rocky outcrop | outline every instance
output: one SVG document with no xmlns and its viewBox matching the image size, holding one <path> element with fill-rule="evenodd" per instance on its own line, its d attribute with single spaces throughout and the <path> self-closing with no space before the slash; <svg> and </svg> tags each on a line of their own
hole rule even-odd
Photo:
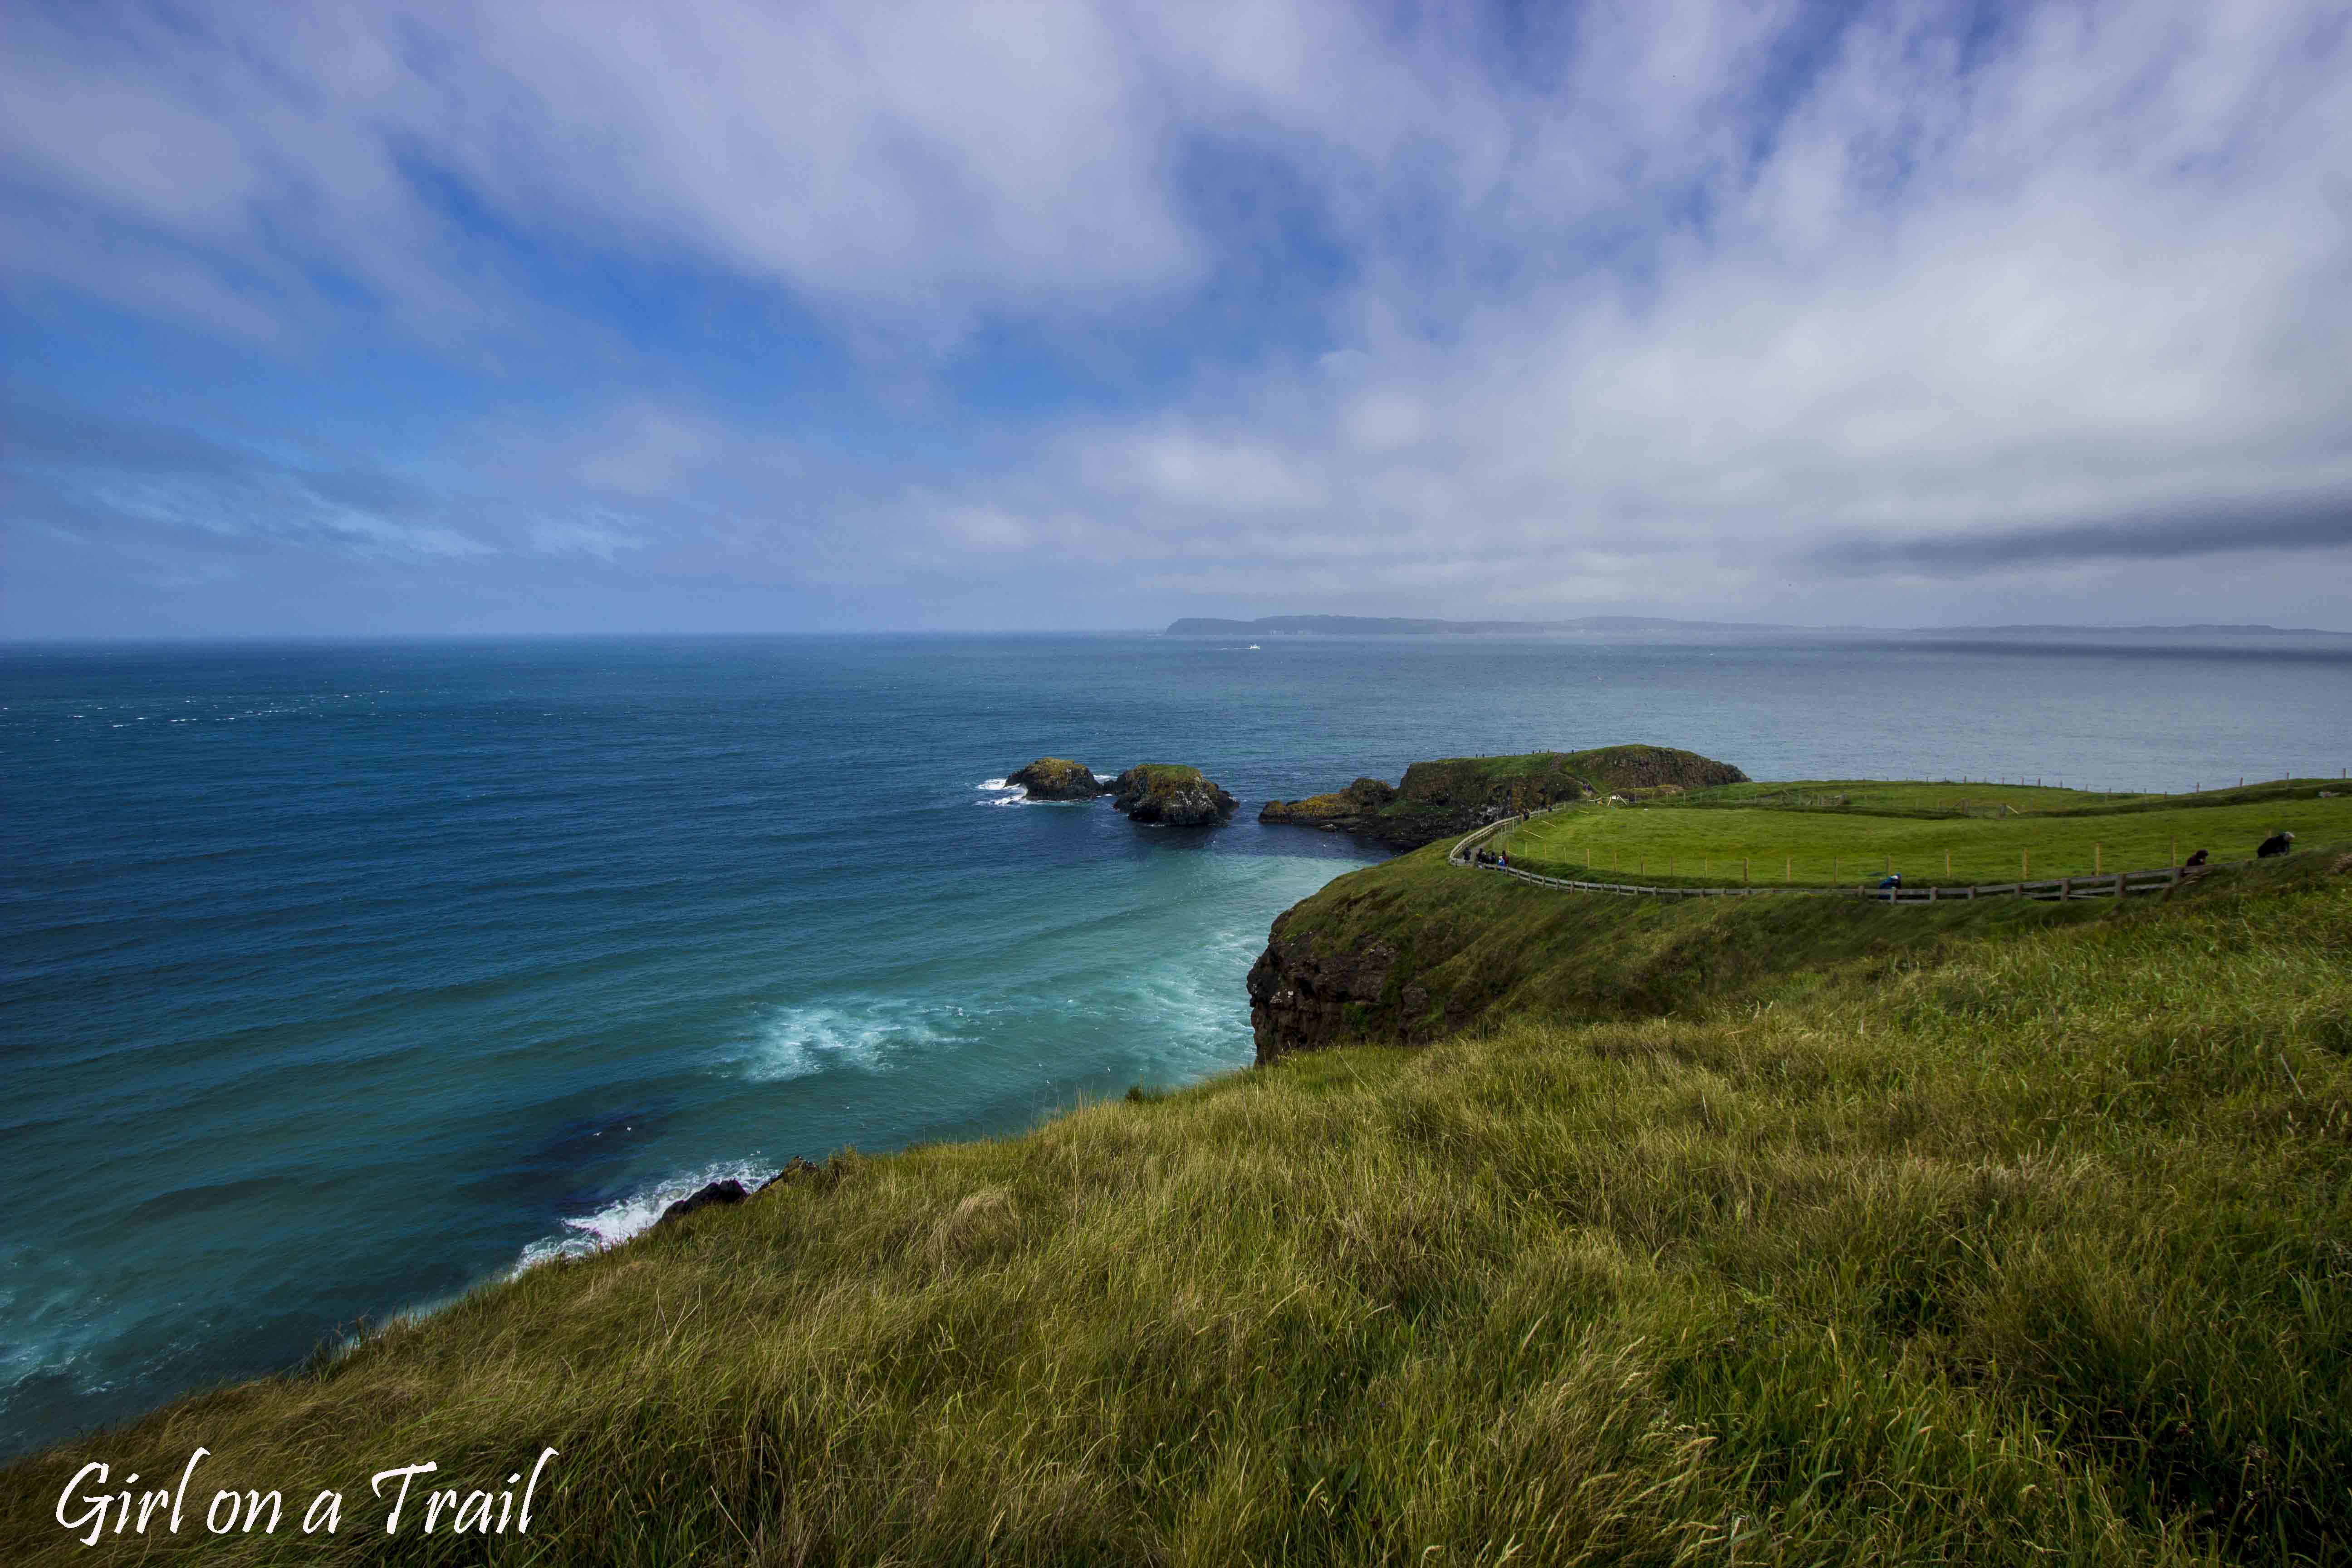
<svg viewBox="0 0 2352 1568">
<path fill-rule="evenodd" d="M 1414 1043 L 1459 1030 L 1469 1022 L 1469 1009 L 1454 995 L 1433 1000 L 1425 988 L 1398 973 L 1398 952 L 1393 945 L 1377 941 L 1360 947 L 1334 946 L 1310 932 L 1286 934 L 1285 919 L 1276 919 L 1268 945 L 1251 968 L 1246 980 L 1257 1064 L 1263 1065 L 1292 1052 L 1318 1049 L 1355 1038 Z"/>
<path fill-rule="evenodd" d="M 1360 777 L 1343 790 L 1294 801 L 1271 801 L 1263 805 L 1259 821 L 1316 827 L 1325 830 L 1368 834 L 1375 830 L 1377 813 L 1395 801 L 1399 793 L 1396 787 L 1376 778 Z"/>
<path fill-rule="evenodd" d="M 656 1224 L 665 1224 L 708 1207 L 740 1204 L 750 1195 L 740 1181 L 730 1179 L 712 1182 L 688 1197 L 674 1202 L 667 1206 Z"/>
<path fill-rule="evenodd" d="M 1111 784 L 1114 807 L 1139 823 L 1188 826 L 1207 826 L 1223 822 L 1238 805 L 1238 801 L 1192 766 L 1171 764 L 1143 764 L 1125 770 Z"/>
<path fill-rule="evenodd" d="M 1046 801 L 1090 800 L 1109 788 L 1085 765 L 1066 759 L 1042 757 L 1006 776 L 1007 784 L 1024 788 L 1029 798 Z"/>
<path fill-rule="evenodd" d="M 1269 803 L 1259 820 L 1348 831 L 1402 851 L 1466 832 L 1504 816 L 1619 792 L 1640 796 L 1744 782 L 1747 775 L 1732 765 L 1674 748 L 1624 745 L 1572 752 L 1546 752 L 1507 756 L 1439 759 L 1412 764 L 1396 789 L 1375 779 L 1360 778 L 1345 790 L 1298 801 Z"/>
</svg>

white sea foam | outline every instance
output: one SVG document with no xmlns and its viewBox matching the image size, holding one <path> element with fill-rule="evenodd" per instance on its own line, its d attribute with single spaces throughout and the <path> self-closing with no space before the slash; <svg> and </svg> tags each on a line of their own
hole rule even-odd
<svg viewBox="0 0 2352 1568">
<path fill-rule="evenodd" d="M 982 781 L 976 788 L 984 791 L 993 792 L 992 797 L 974 803 L 983 806 L 1014 806 L 1030 803 L 1025 787 L 1009 784 L 1005 778 L 995 778 Z"/>
<path fill-rule="evenodd" d="M 773 1172 L 773 1168 L 744 1160 L 709 1165 L 698 1171 L 672 1176 L 584 1215 L 564 1217 L 561 1233 L 530 1244 L 523 1250 L 509 1277 L 557 1258 L 586 1256 L 624 1242 L 651 1227 L 669 1205 L 688 1196 L 711 1183 L 733 1179 L 753 1191 Z"/>
<path fill-rule="evenodd" d="M 943 1037 L 912 1003 L 885 998 L 866 998 L 835 1004 L 811 1004 L 780 1009 L 764 1021 L 736 1056 L 747 1076 L 755 1081 L 784 1081 L 838 1068 L 876 1071 L 888 1065 L 891 1057 L 908 1047 L 936 1043 Z"/>
</svg>

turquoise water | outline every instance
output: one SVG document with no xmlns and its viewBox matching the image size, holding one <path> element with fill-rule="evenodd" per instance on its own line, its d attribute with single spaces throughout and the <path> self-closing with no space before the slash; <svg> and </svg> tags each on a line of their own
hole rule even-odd
<svg viewBox="0 0 2352 1568">
<path fill-rule="evenodd" d="M 1510 640 L 1177 640 L 1140 636 L 0 649 L 0 1008 L 7 1073 L 0 1146 L 0 1453 L 16 1452 L 215 1380 L 285 1366 L 358 1321 L 429 1306 L 536 1258 L 622 1237 L 714 1175 L 760 1176 L 790 1156 L 1010 1131 L 1080 1098 L 1197 1079 L 1251 1059 L 1243 976 L 1276 913 L 1364 858 L 1343 838 L 1252 822 L 1256 806 L 1432 756 L 1645 740 L 1694 747 L 1764 776 L 2009 774 L 2110 787 L 2184 787 L 2352 763 L 2352 657 L 2315 644 L 1603 644 Z M 1245 804 L 1219 832 L 1137 829 L 1107 806 L 1030 805 L 991 783 L 1041 752 L 1074 756 L 1106 773 L 1141 760 L 1198 762 Z"/>
</svg>

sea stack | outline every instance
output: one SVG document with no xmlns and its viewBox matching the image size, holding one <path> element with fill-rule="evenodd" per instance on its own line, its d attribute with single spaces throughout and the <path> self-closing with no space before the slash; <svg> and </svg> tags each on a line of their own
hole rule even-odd
<svg viewBox="0 0 2352 1568">
<path fill-rule="evenodd" d="M 1111 784 L 1114 806 L 1138 823 L 1191 826 L 1221 824 L 1235 810 L 1238 801 L 1192 766 L 1176 764 L 1141 764 L 1124 771 Z"/>
<path fill-rule="evenodd" d="M 1108 787 L 1093 774 L 1087 766 L 1066 759 L 1042 757 L 1006 776 L 1006 784 L 1024 788 L 1030 799 L 1051 801 L 1089 800 L 1107 791 Z"/>
</svg>

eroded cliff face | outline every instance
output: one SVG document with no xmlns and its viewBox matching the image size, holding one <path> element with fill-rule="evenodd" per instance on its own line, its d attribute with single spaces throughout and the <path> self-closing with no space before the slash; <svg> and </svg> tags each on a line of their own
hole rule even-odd
<svg viewBox="0 0 2352 1568">
<path fill-rule="evenodd" d="M 1362 1039 L 1415 1044 L 1460 1029 L 1469 1022 L 1469 1008 L 1454 996 L 1435 997 L 1399 970 L 1399 952 L 1392 944 L 1375 941 L 1360 947 L 1339 946 L 1308 932 L 1286 934 L 1284 919 L 1276 919 L 1268 944 L 1246 977 L 1257 1065 L 1287 1054 Z"/>
<path fill-rule="evenodd" d="M 1360 777 L 1343 790 L 1292 801 L 1269 801 L 1260 809 L 1259 821 L 1318 827 L 1324 830 L 1370 834 L 1377 827 L 1377 814 L 1397 798 L 1397 788 L 1373 777 Z"/>
<path fill-rule="evenodd" d="M 1412 763 L 1397 787 L 1374 778 L 1360 778 L 1342 790 L 1294 801 L 1271 801 L 1261 810 L 1260 820 L 1348 832 L 1405 851 L 1472 830 L 1506 816 L 1629 790 L 1696 789 L 1744 781 L 1746 775 L 1735 766 L 1679 749 L 1634 744 L 1570 752 L 1538 752 L 1512 756 L 1438 759 Z"/>
</svg>

